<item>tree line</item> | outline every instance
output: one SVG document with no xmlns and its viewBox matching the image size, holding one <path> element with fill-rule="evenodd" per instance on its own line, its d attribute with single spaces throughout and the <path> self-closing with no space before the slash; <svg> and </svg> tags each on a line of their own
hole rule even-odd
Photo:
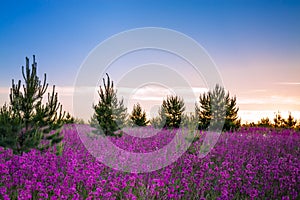
<svg viewBox="0 0 300 200">
<path fill-rule="evenodd" d="M 146 113 L 142 108 L 139 103 L 135 104 L 131 113 L 128 118 L 127 110 L 123 103 L 123 99 L 118 100 L 117 95 L 117 91 L 114 87 L 113 81 L 111 81 L 109 75 L 106 73 L 107 79 L 103 78 L 103 85 L 100 85 L 98 93 L 100 98 L 97 105 L 93 105 L 95 112 L 90 121 L 91 125 L 97 128 L 98 133 L 106 135 L 114 135 L 116 131 L 122 128 L 126 125 L 135 126 L 147 126 L 149 123 L 157 128 L 178 128 L 185 125 L 187 121 L 194 122 L 199 130 L 206 130 L 213 125 L 209 122 L 213 120 L 218 123 L 219 119 L 225 123 L 221 125 L 221 130 L 226 131 L 233 131 L 240 127 L 240 120 L 238 117 L 238 111 L 239 109 L 236 105 L 236 97 L 230 97 L 229 92 L 226 93 L 224 88 L 218 85 L 216 85 L 215 89 L 204 94 L 200 94 L 199 101 L 195 106 L 195 116 L 190 116 L 184 115 L 185 107 L 184 100 L 180 97 L 176 95 L 174 96 L 167 96 L 167 98 L 163 100 L 162 104 L 158 112 L 159 116 L 151 120 L 147 120 Z"/>
<path fill-rule="evenodd" d="M 289 114 L 287 118 L 286 119 L 282 117 L 281 113 L 278 111 L 273 119 L 273 121 L 269 119 L 271 118 L 266 117 L 261 119 L 256 123 L 254 122 L 243 124 L 244 127 L 259 127 L 276 128 L 295 129 L 299 129 L 300 131 L 300 120 L 299 123 L 292 115 L 290 111 Z"/>
<path fill-rule="evenodd" d="M 99 86 L 99 100 L 97 104 L 93 105 L 94 113 L 89 122 L 92 126 L 96 128 L 96 133 L 108 136 L 115 136 L 116 131 L 121 129 L 125 126 L 129 126 L 134 127 L 151 125 L 157 128 L 163 128 L 170 129 L 193 125 L 200 130 L 214 130 L 231 131 L 238 129 L 241 125 L 241 119 L 237 117 L 239 109 L 236 104 L 236 97 L 230 97 L 229 92 L 219 85 L 216 85 L 214 89 L 199 95 L 199 99 L 195 106 L 195 113 L 191 115 L 184 114 L 185 104 L 183 99 L 178 96 L 168 96 L 163 101 L 158 113 L 158 117 L 148 120 L 145 112 L 139 103 L 135 104 L 131 113 L 127 114 L 127 108 L 124 106 L 123 99 L 119 100 L 113 82 L 107 73 L 105 78 L 103 78 L 103 84 Z M 12 87 L 10 88 L 9 103 L 5 103 L 0 109 L 0 146 L 12 149 L 14 153 L 21 154 L 28 151 L 33 148 L 38 149 L 42 151 L 53 146 L 59 147 L 59 144 L 63 137 L 60 133 L 61 127 L 65 124 L 83 122 L 63 111 L 62 106 L 58 100 L 58 95 L 53 85 L 52 92 L 48 93 L 46 104 L 42 102 L 48 87 L 46 73 L 41 81 L 37 74 L 37 64 L 33 55 L 33 62 L 30 67 L 29 58 L 26 57 L 26 65 L 22 67 L 23 85 L 20 79 L 17 83 L 12 78 Z M 285 121 L 278 115 L 274 126 L 283 127 L 283 123 L 291 127 L 297 123 L 290 119 Z M 266 126 L 269 124 L 268 119 L 262 119 L 258 126 Z"/>
</svg>

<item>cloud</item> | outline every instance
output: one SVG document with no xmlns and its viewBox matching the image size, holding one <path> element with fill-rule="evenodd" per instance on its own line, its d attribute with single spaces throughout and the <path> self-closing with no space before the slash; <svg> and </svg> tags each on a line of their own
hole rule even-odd
<svg viewBox="0 0 300 200">
<path fill-rule="evenodd" d="M 151 86 L 146 86 L 139 88 L 128 88 L 124 87 L 118 88 L 118 95 L 127 98 L 134 100 L 149 101 L 161 101 L 169 95 L 177 95 L 184 98 L 185 101 L 190 101 L 195 102 L 198 98 L 199 94 L 209 91 L 208 90 L 207 88 L 194 87 L 192 88 L 179 88 L 181 87 L 173 88 L 166 88 L 161 86 L 153 85 L 149 85 Z"/>
<path fill-rule="evenodd" d="M 263 98 L 238 98 L 237 101 L 238 104 L 254 104 L 252 105 L 259 104 L 285 104 L 300 105 L 300 99 L 294 97 L 290 97 L 282 96 L 271 95 Z"/>
<path fill-rule="evenodd" d="M 55 90 L 59 95 L 66 96 L 73 96 L 74 91 L 74 87 L 70 87 L 62 86 L 58 87 L 60 86 L 56 86 L 55 89 Z M 47 92 L 51 92 L 52 91 L 52 87 L 49 87 Z"/>
<path fill-rule="evenodd" d="M 246 98 L 242 99 L 237 99 L 237 103 L 240 104 L 266 104 L 267 100 L 268 99 L 251 99 Z"/>
<path fill-rule="evenodd" d="M 163 99 L 165 99 L 167 95 L 172 95 L 177 94 L 183 97 L 186 105 L 187 112 L 193 112 L 195 103 L 198 102 L 200 94 L 208 91 L 208 88 L 201 87 L 183 88 L 167 88 L 156 85 L 150 85 L 139 88 L 119 87 L 117 92 L 118 97 L 124 97 L 128 104 L 129 112 L 135 102 L 140 102 L 149 116 L 154 115 L 150 113 L 156 113 L 157 107 L 161 105 Z M 292 114 L 295 118 L 300 119 L 300 112 L 294 110 L 300 106 L 300 97 L 294 97 L 275 95 L 258 97 L 252 93 L 262 93 L 266 90 L 257 89 L 248 91 L 246 96 L 237 98 L 237 103 L 240 108 L 239 114 L 244 122 L 258 121 L 263 117 L 268 117 L 273 120 L 274 111 L 281 110 L 284 116 L 285 114 L 284 110 L 288 109 L 292 111 Z M 73 108 L 72 100 L 71 98 L 75 91 L 80 95 L 93 94 L 96 102 L 99 98 L 97 92 L 100 87 L 77 87 L 75 90 L 73 86 L 56 86 L 56 91 L 65 110 L 72 112 Z M 8 101 L 9 92 L 9 87 L 0 87 L 0 103 L 2 104 Z M 52 92 L 52 86 L 50 85 L 47 92 Z M 291 85 L 296 85 L 299 83 L 294 83 Z M 284 83 L 288 85 L 292 83 Z M 269 109 L 269 111 L 263 110 L 265 109 Z"/>
<path fill-rule="evenodd" d="M 207 92 L 210 90 L 208 88 L 198 87 L 193 87 L 192 89 L 194 93 L 198 94 Z"/>
<path fill-rule="evenodd" d="M 72 86 L 55 86 L 55 90 L 58 94 L 59 96 L 61 95 L 65 96 L 69 96 L 73 95 L 74 89 Z M 0 94 L 2 94 L 9 95 L 10 91 L 10 87 L 0 87 Z M 52 92 L 53 86 L 51 85 L 49 85 L 47 89 L 46 94 Z M 23 88 L 20 90 L 23 91 Z"/>
<path fill-rule="evenodd" d="M 299 85 L 300 87 L 300 82 L 277 82 L 274 84 L 279 85 L 291 85 L 295 86 Z"/>
<path fill-rule="evenodd" d="M 118 89 L 118 95 L 127 98 L 134 100 L 151 101 L 162 101 L 165 96 L 174 94 L 174 91 L 171 91 L 173 90 L 158 86 L 144 86 L 146 87 L 138 88 L 126 88 L 122 87 Z"/>
<path fill-rule="evenodd" d="M 253 89 L 255 90 L 250 90 L 246 93 L 264 93 L 268 91 L 265 89 Z"/>
</svg>

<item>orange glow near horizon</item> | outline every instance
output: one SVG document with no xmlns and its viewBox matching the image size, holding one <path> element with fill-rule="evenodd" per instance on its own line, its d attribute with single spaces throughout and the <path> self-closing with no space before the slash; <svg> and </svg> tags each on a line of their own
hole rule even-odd
<svg viewBox="0 0 300 200">
<path fill-rule="evenodd" d="M 239 98 L 239 95 L 235 95 L 237 96 L 237 105 L 239 108 L 239 116 L 242 120 L 242 123 L 246 123 L 256 122 L 263 118 L 267 117 L 272 121 L 278 111 L 281 113 L 282 117 L 287 118 L 290 111 L 294 119 L 300 120 L 299 99 L 286 97 L 285 96 L 267 97 L 267 95 L 263 98 L 260 99 L 256 98 L 251 98 L 251 96 Z M 171 94 L 166 91 L 160 93 L 154 94 L 152 90 L 146 90 L 142 92 L 141 91 L 133 96 L 131 101 L 128 101 L 127 107 L 129 114 L 132 110 L 133 104 L 139 102 L 144 110 L 146 111 L 148 119 L 152 117 L 157 116 L 157 111 L 162 102 L 163 99 L 166 95 Z M 73 87 L 57 87 L 56 90 L 59 95 L 59 100 L 62 104 L 64 109 L 72 114 L 73 114 L 73 109 L 72 105 L 73 97 Z M 9 101 L 8 94 L 9 96 L 9 88 L 0 87 L 0 104 L 3 105 L 4 103 Z M 189 103 L 186 103 L 186 113 L 193 113 L 194 109 L 193 104 L 198 100 L 194 99 L 190 99 Z M 87 122 L 92 113 L 81 113 L 80 116 L 74 116 L 77 117 L 82 118 Z M 200 90 L 204 91 L 205 90 L 200 88 L 193 91 L 199 92 Z M 184 97 L 185 102 L 187 101 Z M 97 101 L 97 96 L 95 100 Z M 95 91 L 99 89 L 97 88 Z"/>
</svg>

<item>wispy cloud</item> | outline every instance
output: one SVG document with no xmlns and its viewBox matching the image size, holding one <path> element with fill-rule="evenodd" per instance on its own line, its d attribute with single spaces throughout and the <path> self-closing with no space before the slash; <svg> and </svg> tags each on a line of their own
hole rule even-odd
<svg viewBox="0 0 300 200">
<path fill-rule="evenodd" d="M 264 93 L 268 91 L 265 89 L 255 89 L 247 91 L 247 93 Z"/>
<path fill-rule="evenodd" d="M 192 89 L 194 93 L 198 94 L 199 93 L 204 93 L 209 91 L 209 89 L 208 88 L 198 87 L 193 87 Z"/>
<path fill-rule="evenodd" d="M 240 98 L 237 100 L 238 104 L 253 104 L 251 105 L 260 104 L 280 104 L 287 104 L 300 105 L 300 99 L 293 97 L 279 96 L 274 95 L 270 96 L 262 98 L 250 98 L 252 97 L 244 98 Z"/>
<path fill-rule="evenodd" d="M 74 87 L 70 86 L 57 86 L 56 85 L 55 90 L 59 95 L 59 96 L 63 95 L 61 96 L 72 96 L 74 92 Z M 5 95 L 9 95 L 10 91 L 10 87 L 0 87 L 0 94 Z M 53 92 L 52 91 L 53 86 L 51 85 L 49 85 L 47 89 L 46 94 L 49 93 Z M 88 89 L 86 88 L 82 89 L 85 91 Z"/>
<path fill-rule="evenodd" d="M 141 88 L 128 88 L 122 87 L 118 88 L 118 97 L 124 97 L 128 104 L 129 112 L 135 102 L 140 102 L 146 111 L 148 116 L 153 116 L 153 113 L 157 113 L 157 109 L 161 104 L 162 100 L 166 98 L 167 95 L 175 95 L 179 90 L 179 95 L 183 97 L 186 104 L 187 110 L 193 112 L 195 103 L 198 99 L 199 95 L 200 94 L 209 90 L 203 87 L 183 88 L 176 88 L 170 89 L 157 86 L 146 86 Z M 261 93 L 266 91 L 262 89 L 257 89 L 248 91 L 246 96 L 237 98 L 237 103 L 240 108 L 239 114 L 242 118 L 243 122 L 257 121 L 263 117 L 269 117 L 272 119 L 276 110 L 290 109 L 292 111 L 292 108 L 299 108 L 300 104 L 300 99 L 297 97 L 291 97 L 280 95 L 272 95 L 257 97 L 260 95 L 253 95 L 254 92 Z M 61 102 L 66 110 L 72 112 L 73 108 L 71 98 L 75 92 L 80 95 L 94 94 L 96 102 L 98 97 L 97 92 L 100 87 L 81 87 L 75 88 L 72 86 L 57 86 L 56 88 Z M 0 93 L 1 97 L 0 102 L 2 105 L 8 99 L 9 91 L 9 87 L 0 87 Z M 300 119 L 300 112 L 292 112 L 293 115 L 298 119 Z M 274 105 L 279 108 L 271 111 L 264 111 L 264 109 L 273 109 Z M 287 85 L 298 85 L 299 83 L 284 83 Z M 52 86 L 49 86 L 47 93 L 52 91 Z M 87 110 L 83 112 L 93 112 Z"/>
<path fill-rule="evenodd" d="M 68 96 L 72 96 L 74 92 L 74 87 L 56 87 L 56 93 L 57 91 L 59 95 Z M 52 87 L 50 87 L 49 89 L 48 87 L 48 91 L 50 89 L 49 93 L 51 90 L 52 92 Z"/>
<path fill-rule="evenodd" d="M 129 99 L 147 101 L 161 101 L 169 95 L 177 95 L 183 97 L 185 101 L 190 101 L 195 102 L 199 95 L 200 94 L 208 91 L 208 89 L 206 88 L 197 87 L 187 88 L 166 88 L 158 86 L 154 86 L 150 85 L 152 86 L 147 86 L 140 88 L 126 88 L 124 87 L 118 88 L 118 95 L 129 98 Z"/>
<path fill-rule="evenodd" d="M 239 99 L 237 100 L 238 104 L 264 104 L 269 100 L 265 99 L 253 99 L 246 98 L 242 99 Z"/>
<path fill-rule="evenodd" d="M 296 85 L 294 86 L 300 85 L 300 82 L 277 82 L 274 84 L 279 85 Z"/>
<path fill-rule="evenodd" d="M 119 95 L 133 100 L 152 101 L 162 101 L 165 96 L 175 94 L 173 93 L 175 92 L 170 89 L 165 88 L 156 86 L 144 86 L 146 87 L 138 88 L 125 88 L 123 87 L 118 89 L 118 93 Z"/>
</svg>

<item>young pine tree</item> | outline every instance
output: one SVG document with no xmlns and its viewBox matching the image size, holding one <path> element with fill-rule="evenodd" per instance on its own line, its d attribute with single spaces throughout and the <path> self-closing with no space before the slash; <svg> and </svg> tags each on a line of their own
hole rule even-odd
<svg viewBox="0 0 300 200">
<path fill-rule="evenodd" d="M 274 123 L 274 127 L 277 128 L 284 128 L 286 123 L 285 119 L 282 117 L 280 112 L 278 111 L 275 115 L 274 120 L 273 118 Z"/>
<path fill-rule="evenodd" d="M 293 116 L 292 117 L 291 112 L 289 112 L 289 116 L 288 117 L 285 121 L 285 128 L 295 128 L 296 123 L 297 125 L 297 120 L 295 120 Z"/>
<path fill-rule="evenodd" d="M 16 115 L 12 112 L 12 108 L 6 104 L 4 104 L 0 110 L 0 146 L 7 148 L 16 149 L 18 140 L 18 134 L 22 128 L 21 125 L 21 121 L 19 117 L 15 116 Z"/>
<path fill-rule="evenodd" d="M 65 112 L 62 112 L 62 107 L 58 101 L 57 95 L 54 85 L 51 95 L 48 92 L 48 100 L 46 104 L 42 104 L 43 97 L 46 92 L 48 85 L 46 82 L 46 74 L 44 74 L 44 81 L 41 81 L 37 75 L 37 64 L 35 60 L 35 56 L 33 56 L 33 63 L 30 69 L 29 60 L 26 56 L 26 68 L 22 67 L 22 73 L 25 83 L 21 86 L 21 80 L 16 83 L 12 79 L 12 87 L 10 91 L 10 106 L 5 105 L 1 108 L 0 115 L 0 127 L 5 127 L 0 130 L 0 145 L 6 147 L 13 149 L 14 152 L 19 154 L 28 151 L 32 148 L 43 149 L 60 142 L 62 138 L 59 131 L 64 122 L 64 118 Z M 42 147 L 40 146 L 40 142 L 43 138 L 49 140 L 49 145 Z M 51 130 L 57 130 L 54 134 L 48 135 Z"/>
<path fill-rule="evenodd" d="M 137 103 L 137 104 L 133 106 L 133 108 L 132 112 L 130 116 L 131 124 L 132 122 L 133 126 L 147 126 L 147 125 L 149 122 L 146 117 L 146 112 L 144 111 L 142 111 L 142 109 L 139 103 Z"/>
<path fill-rule="evenodd" d="M 199 96 L 199 100 L 200 106 L 196 105 L 195 112 L 199 122 L 198 129 L 203 130 L 207 130 L 210 125 L 214 131 L 214 129 L 218 130 L 223 125 L 219 123 L 224 122 L 222 130 L 226 131 L 233 130 L 237 129 L 240 125 L 240 119 L 238 119 L 238 112 L 239 108 L 236 105 L 236 97 L 230 98 L 229 92 L 226 93 L 224 88 L 217 84 L 213 91 L 209 91 Z M 212 124 L 212 120 L 214 123 L 216 124 Z"/>
<path fill-rule="evenodd" d="M 179 128 L 182 120 L 182 113 L 184 112 L 185 108 L 184 102 L 183 99 L 177 96 L 168 96 L 166 100 L 163 100 L 162 106 L 161 107 L 159 111 L 160 116 L 162 120 L 162 122 L 165 122 L 164 127 L 165 128 Z"/>
<path fill-rule="evenodd" d="M 297 121 L 299 122 L 295 125 L 295 129 L 298 131 L 300 131 L 300 120 Z"/>
<path fill-rule="evenodd" d="M 262 118 L 258 123 L 257 125 L 260 127 L 272 127 L 272 124 L 269 118 L 267 116 L 266 118 Z"/>
<path fill-rule="evenodd" d="M 150 121 L 151 126 L 152 126 L 157 129 L 159 129 L 163 128 L 165 120 L 164 122 L 161 118 L 161 116 L 157 116 L 150 119 Z"/>
<path fill-rule="evenodd" d="M 107 83 L 103 77 L 103 86 L 104 87 L 100 86 L 100 90 L 98 92 L 100 98 L 98 104 L 94 106 L 95 113 L 94 114 L 91 120 L 91 121 L 98 130 L 97 131 L 98 133 L 103 134 L 107 136 L 114 136 L 116 131 L 122 128 L 123 127 L 127 117 L 127 108 L 124 107 L 123 103 L 123 99 L 119 101 L 118 102 L 117 96 L 117 92 L 114 88 L 113 81 L 111 81 L 107 73 Z"/>
</svg>

